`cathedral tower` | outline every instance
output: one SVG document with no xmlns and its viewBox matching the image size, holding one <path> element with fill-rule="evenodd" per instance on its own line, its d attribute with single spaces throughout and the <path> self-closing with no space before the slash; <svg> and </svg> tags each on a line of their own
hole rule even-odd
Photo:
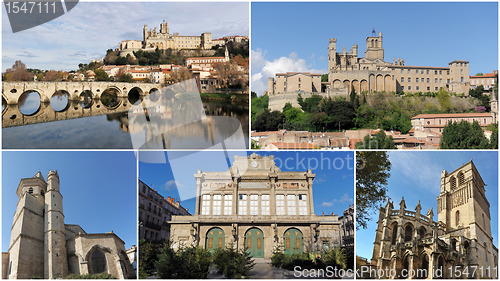
<svg viewBox="0 0 500 281">
<path fill-rule="evenodd" d="M 477 263 L 487 265 L 493 262 L 493 239 L 491 234 L 490 215 L 490 205 L 485 194 L 485 184 L 474 164 L 472 160 L 449 174 L 445 169 L 441 175 L 441 194 L 437 197 L 438 209 L 438 221 L 445 225 L 447 233 L 453 235 L 462 235 L 474 242 L 469 246 L 476 249 Z"/>
<path fill-rule="evenodd" d="M 11 231 L 11 238 L 8 253 L 9 259 L 7 267 L 7 277 L 10 279 L 30 279 L 36 277 L 43 278 L 43 265 L 44 258 L 43 253 L 44 247 L 43 243 L 44 205 L 44 198 L 46 190 L 46 182 L 39 171 L 34 177 L 22 179 L 19 184 L 16 192 L 18 197 L 17 209 L 14 215 L 13 223 Z"/>
<path fill-rule="evenodd" d="M 366 41 L 366 45 L 365 58 L 373 60 L 378 60 L 376 59 L 383 61 L 384 59 L 384 51 L 382 43 L 382 33 L 380 32 L 378 36 L 379 37 L 373 36 L 367 37 Z"/>
<path fill-rule="evenodd" d="M 59 177 L 57 171 L 49 171 L 47 178 L 47 191 L 45 197 L 45 205 L 46 209 L 45 220 L 45 236 L 44 234 L 45 247 L 44 278 L 47 279 L 62 278 L 68 274 L 67 254 L 66 247 L 65 230 L 62 200 L 63 199 L 59 188 Z"/>
</svg>

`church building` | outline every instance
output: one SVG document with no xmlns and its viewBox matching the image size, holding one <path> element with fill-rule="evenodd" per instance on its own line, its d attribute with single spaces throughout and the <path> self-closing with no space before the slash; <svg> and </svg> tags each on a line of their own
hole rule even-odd
<svg viewBox="0 0 500 281">
<path fill-rule="evenodd" d="M 419 201 L 414 210 L 408 210 L 404 198 L 399 202 L 399 208 L 394 208 L 393 204 L 389 199 L 385 207 L 380 207 L 371 264 L 379 272 L 393 270 L 399 276 L 408 272 L 419 272 L 428 274 L 413 277 L 428 278 L 443 278 L 447 279 L 458 278 L 497 278 L 496 271 L 498 264 L 498 250 L 494 244 L 491 229 L 491 217 L 490 206 L 485 194 L 485 185 L 472 160 L 449 174 L 445 169 L 441 174 L 441 191 L 437 198 L 437 211 L 438 220 L 434 221 L 434 212 L 432 207 L 426 213 L 422 213 L 422 207 Z M 382 279 L 394 276 L 377 276 Z M 468 270 L 467 276 L 464 270 Z"/>
<path fill-rule="evenodd" d="M 16 192 L 19 198 L 11 230 L 11 237 L 8 252 L 2 255 L 2 268 L 2 277 L 6 279 L 26 279 L 41 278 L 48 279 L 63 278 L 70 274 L 88 274 L 107 273 L 119 279 L 135 278 L 135 273 L 126 251 L 124 241 L 112 232 L 104 233 L 86 233 L 79 225 L 65 224 L 65 218 L 63 210 L 63 197 L 60 191 L 59 174 L 55 171 L 49 171 L 46 182 L 39 171 L 34 177 L 21 179 Z"/>
<path fill-rule="evenodd" d="M 231 245 L 239 250 L 247 250 L 255 258 L 270 258 L 274 249 L 279 246 L 283 247 L 286 254 L 309 251 L 317 251 L 325 248 L 342 245 L 341 221 L 337 215 L 315 215 L 312 189 L 315 176 L 311 171 L 281 171 L 274 162 L 274 156 L 260 156 L 255 153 L 249 156 L 236 156 L 233 165 L 227 171 L 207 172 L 199 170 L 194 175 L 197 187 L 196 208 L 193 216 L 171 216 L 171 238 L 174 248 L 183 245 L 196 245 L 213 251 Z"/>
</svg>

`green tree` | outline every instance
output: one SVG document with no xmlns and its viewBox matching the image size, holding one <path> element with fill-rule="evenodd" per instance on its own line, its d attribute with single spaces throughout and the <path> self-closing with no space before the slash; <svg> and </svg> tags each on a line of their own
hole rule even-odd
<svg viewBox="0 0 500 281">
<path fill-rule="evenodd" d="M 209 267 L 212 261 L 210 253 L 205 249 L 196 246 L 182 247 L 176 251 L 171 247 L 170 243 L 166 242 L 160 251 L 158 256 L 158 260 L 155 264 L 158 279 L 205 279 L 207 276 L 209 271 Z"/>
<path fill-rule="evenodd" d="M 111 80 L 106 72 L 102 69 L 99 69 L 95 70 L 95 80 L 98 81 L 111 81 Z"/>
<path fill-rule="evenodd" d="M 490 138 L 490 148 L 494 149 L 498 149 L 498 123 L 496 123 L 488 126 L 487 129 L 491 130 L 492 132 L 492 134 Z"/>
<path fill-rule="evenodd" d="M 380 130 L 373 138 L 368 135 L 365 136 L 363 140 L 356 143 L 356 149 L 396 149 L 396 147 L 392 136 L 387 137 L 384 131 Z"/>
<path fill-rule="evenodd" d="M 124 74 L 119 77 L 118 82 L 127 82 L 131 83 L 135 82 L 135 80 L 131 74 Z"/>
<path fill-rule="evenodd" d="M 474 121 L 472 124 L 466 121 L 462 121 L 459 123 L 450 121 L 444 128 L 442 134 L 440 145 L 440 149 L 486 149 L 490 148 L 490 144 L 478 122 Z"/>
<path fill-rule="evenodd" d="M 292 107 L 291 103 L 287 102 L 283 108 L 282 111 L 283 113 L 292 108 Z"/>
<path fill-rule="evenodd" d="M 218 269 L 226 278 L 233 279 L 240 279 L 249 276 L 249 271 L 253 268 L 255 264 L 251 256 L 247 251 L 243 250 L 237 251 L 231 243 L 227 248 L 221 248 L 217 249 L 214 255 L 213 260 Z"/>
<path fill-rule="evenodd" d="M 259 97 L 256 96 L 251 98 L 251 120 L 252 122 L 256 120 L 255 119 L 256 115 L 262 112 L 266 109 L 268 108 L 269 98 L 269 96 L 267 95 L 263 95 Z"/>
<path fill-rule="evenodd" d="M 370 215 L 375 214 L 378 204 L 385 200 L 387 191 L 387 181 L 390 176 L 391 164 L 386 151 L 356 151 L 356 216 L 357 224 L 356 228 L 358 229 L 367 227 L 367 223 L 371 220 Z"/>
<path fill-rule="evenodd" d="M 483 76 L 484 74 L 480 72 L 481 73 L 478 73 L 474 76 Z"/>
<path fill-rule="evenodd" d="M 452 108 L 451 103 L 450 96 L 448 92 L 442 88 L 438 91 L 437 98 L 439 103 L 442 111 L 445 112 L 450 112 L 451 108 Z"/>
<path fill-rule="evenodd" d="M 321 82 L 328 82 L 328 74 L 322 74 L 321 77 Z"/>
<path fill-rule="evenodd" d="M 255 121 L 252 124 L 252 128 L 256 130 L 257 131 L 275 131 L 279 130 L 283 128 L 284 120 L 284 115 L 280 111 L 276 111 L 276 110 L 271 112 L 269 109 L 266 109 L 260 113 L 256 115 Z"/>
<path fill-rule="evenodd" d="M 153 244 L 149 241 L 143 239 L 139 241 L 140 250 L 139 259 L 139 278 L 144 279 L 152 275 L 155 269 L 155 263 L 157 259 L 158 253 L 158 249 L 157 245 Z"/>
</svg>

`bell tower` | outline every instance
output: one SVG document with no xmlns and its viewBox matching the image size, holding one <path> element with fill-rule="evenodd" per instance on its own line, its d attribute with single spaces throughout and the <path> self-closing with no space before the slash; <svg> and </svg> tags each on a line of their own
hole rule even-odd
<svg viewBox="0 0 500 281">
<path fill-rule="evenodd" d="M 471 238 L 479 235 L 491 238 L 490 215 L 490 205 L 485 195 L 485 185 L 472 160 L 450 173 L 443 171 L 441 177 L 441 194 L 437 197 L 438 209 L 438 221 L 444 223 L 448 232 L 453 231 L 459 231 L 467 228 L 470 230 L 464 233 L 470 233 Z"/>
<path fill-rule="evenodd" d="M 44 279 L 52 279 L 65 277 L 68 273 L 67 253 L 66 249 L 65 228 L 62 201 L 63 198 L 60 192 L 60 185 L 58 173 L 50 170 L 47 177 L 47 191 L 45 197 L 45 206 L 46 212 L 45 217 L 44 238 L 45 246 L 44 255 L 45 253 L 44 264 L 45 268 L 44 273 Z"/>
<path fill-rule="evenodd" d="M 384 51 L 382 41 L 382 33 L 380 32 L 377 37 L 375 34 L 375 30 L 372 31 L 372 36 L 367 37 L 366 41 L 366 45 L 365 58 L 372 60 L 379 60 L 384 61 Z"/>
</svg>

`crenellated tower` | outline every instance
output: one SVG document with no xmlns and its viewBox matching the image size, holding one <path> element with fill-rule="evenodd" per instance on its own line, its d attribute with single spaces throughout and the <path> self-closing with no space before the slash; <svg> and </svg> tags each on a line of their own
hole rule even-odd
<svg viewBox="0 0 500 281">
<path fill-rule="evenodd" d="M 63 198 L 60 192 L 60 185 L 58 173 L 50 170 L 47 177 L 47 191 L 45 197 L 45 217 L 44 238 L 45 248 L 44 252 L 45 256 L 44 261 L 45 270 L 44 271 L 44 278 L 48 279 L 61 278 L 68 274 L 68 269 L 64 220 L 63 207 L 62 202 Z"/>
</svg>

